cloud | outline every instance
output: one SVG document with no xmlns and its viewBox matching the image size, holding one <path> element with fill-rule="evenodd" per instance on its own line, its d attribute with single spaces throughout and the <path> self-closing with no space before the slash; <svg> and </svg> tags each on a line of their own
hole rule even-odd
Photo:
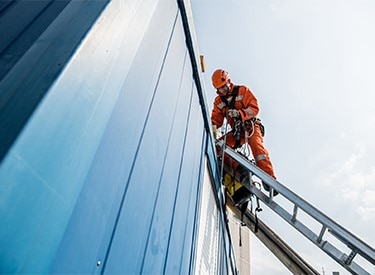
<svg viewBox="0 0 375 275">
<path fill-rule="evenodd" d="M 365 154 L 365 148 L 361 147 L 357 152 L 352 154 L 348 159 L 343 162 L 337 171 L 333 172 L 330 176 L 330 178 L 334 180 L 335 179 L 345 176 L 353 174 L 353 171 L 355 171 L 355 168 L 358 163 L 363 157 Z"/>
<path fill-rule="evenodd" d="M 375 207 L 363 207 L 361 206 L 357 208 L 357 212 L 361 218 L 362 221 L 368 222 L 374 220 L 375 220 Z"/>
<path fill-rule="evenodd" d="M 361 218 L 361 220 L 368 222 L 369 221 L 375 221 L 375 190 L 365 190 L 362 194 L 361 200 L 362 204 L 357 208 L 357 212 Z"/>
<path fill-rule="evenodd" d="M 357 146 L 358 150 L 341 163 L 336 163 L 337 169 L 327 176 L 323 182 L 324 186 L 332 195 L 333 200 L 337 203 L 337 207 L 344 205 L 354 208 L 362 221 L 375 221 L 375 167 L 371 166 L 368 161 L 365 147 L 361 147 Z"/>
<path fill-rule="evenodd" d="M 371 190 L 367 190 L 364 192 L 363 201 L 365 205 L 371 205 L 375 206 L 375 191 Z"/>
</svg>

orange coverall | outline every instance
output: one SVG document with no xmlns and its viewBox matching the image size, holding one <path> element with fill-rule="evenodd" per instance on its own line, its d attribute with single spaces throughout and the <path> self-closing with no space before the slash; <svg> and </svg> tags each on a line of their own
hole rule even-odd
<svg viewBox="0 0 375 275">
<path fill-rule="evenodd" d="M 249 137 L 248 142 L 257 166 L 272 177 L 275 178 L 273 167 L 269 155 L 268 151 L 263 144 L 263 137 L 260 129 L 259 122 L 255 122 L 253 135 Z M 249 88 L 243 85 L 239 85 L 238 93 L 235 99 L 234 105 L 234 109 L 239 110 L 242 122 L 256 117 L 259 112 L 258 102 L 256 98 Z M 227 118 L 230 125 L 234 130 L 235 120 L 227 115 L 229 108 L 219 95 L 215 98 L 211 118 L 212 124 L 218 128 L 222 126 L 225 118 Z M 235 138 L 232 130 L 226 136 L 226 144 L 232 148 L 235 148 Z M 232 82 L 230 91 L 226 96 L 228 103 L 233 99 L 232 93 L 235 85 Z M 245 143 L 245 135 L 244 131 L 241 131 L 241 136 L 240 147 Z M 237 169 L 238 163 L 232 168 Z"/>
</svg>

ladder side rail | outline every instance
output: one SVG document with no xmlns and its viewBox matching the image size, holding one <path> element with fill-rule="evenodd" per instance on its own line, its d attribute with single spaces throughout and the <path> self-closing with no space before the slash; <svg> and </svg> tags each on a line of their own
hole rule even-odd
<svg viewBox="0 0 375 275">
<path fill-rule="evenodd" d="M 245 186 L 257 197 L 265 204 L 275 212 L 292 226 L 303 235 L 317 246 L 324 252 L 350 272 L 356 274 L 370 274 L 360 266 L 354 261 L 347 262 L 348 256 L 342 252 L 333 245 L 327 240 L 323 241 L 320 239 L 321 231 L 319 236 L 298 220 L 294 220 L 292 215 L 282 207 L 274 201 L 270 200 L 264 193 L 254 186 Z"/>
<path fill-rule="evenodd" d="M 251 230 L 254 234 L 276 257 L 294 274 L 308 274 L 315 275 L 320 274 L 311 266 L 278 235 L 259 218 L 256 218 L 254 214 L 248 209 L 243 213 L 240 208 L 234 206 L 232 201 L 228 198 L 226 201 L 227 207 L 229 207 L 237 217 L 240 220 Z"/>
<path fill-rule="evenodd" d="M 251 192 L 265 204 L 291 225 L 301 233 L 307 238 L 317 245 L 321 245 L 318 241 L 318 235 L 316 234 L 310 229 L 301 222 L 298 220 L 294 220 L 292 215 L 286 210 L 281 206 L 274 201 L 270 200 L 268 196 L 267 196 L 261 191 L 257 188 L 253 186 L 246 186 Z"/>
<path fill-rule="evenodd" d="M 271 177 L 244 157 L 236 152 L 232 149 L 226 146 L 224 146 L 225 153 L 238 162 L 244 167 L 259 178 L 268 185 L 276 190 L 292 203 L 296 205 L 304 211 L 308 215 L 309 215 L 321 224 L 334 232 L 333 236 L 335 236 L 352 249 L 354 248 L 360 255 L 373 264 L 375 264 L 375 250 L 341 226 L 317 209 L 280 183 Z M 219 146 L 223 146 L 223 141 L 217 141 Z"/>
</svg>

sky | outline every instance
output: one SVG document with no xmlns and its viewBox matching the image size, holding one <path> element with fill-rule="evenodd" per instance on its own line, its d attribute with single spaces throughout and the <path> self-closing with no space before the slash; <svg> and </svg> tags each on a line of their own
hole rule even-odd
<svg viewBox="0 0 375 275">
<path fill-rule="evenodd" d="M 206 68 L 204 75 L 208 104 L 211 111 L 215 92 L 211 83 L 211 73 L 219 67 L 228 71 L 234 83 L 247 85 L 257 97 L 261 110 L 259 116 L 266 128 L 265 145 L 268 149 L 279 181 L 348 230 L 374 248 L 375 244 L 375 156 L 375 15 L 375 1 L 371 0 L 191 0 L 195 27 L 198 40 L 199 54 L 204 55 Z M 259 217 L 264 221 L 318 271 L 324 274 L 331 274 L 334 270 L 344 274 L 348 272 L 269 210 L 264 205 Z M 276 274 L 291 274 L 252 234 L 251 253 L 251 275 Z M 366 266 L 367 270 L 375 275 L 375 266 Z M 275 201 L 283 199 L 277 196 Z"/>
</svg>

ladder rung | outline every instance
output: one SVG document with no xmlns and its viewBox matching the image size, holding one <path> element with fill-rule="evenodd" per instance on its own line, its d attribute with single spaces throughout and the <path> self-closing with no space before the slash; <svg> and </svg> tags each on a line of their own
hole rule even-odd
<svg viewBox="0 0 375 275">
<path fill-rule="evenodd" d="M 318 243 L 320 244 L 322 240 L 324 234 L 327 228 L 325 225 L 323 225 L 319 235 L 317 239 L 317 243 Z"/>
<path fill-rule="evenodd" d="M 345 261 L 345 264 L 350 265 L 354 258 L 357 254 L 358 253 L 353 250 L 350 254 Z"/>
<path fill-rule="evenodd" d="M 231 158 L 235 160 L 246 169 L 261 180 L 270 187 L 270 190 L 274 189 L 279 192 L 282 196 L 294 204 L 293 214 L 291 214 L 279 205 L 273 200 L 272 191 L 269 197 L 265 195 L 262 191 L 253 186 L 245 185 L 253 194 L 261 200 L 276 213 L 293 226 L 301 233 L 349 271 L 359 274 L 368 274 L 363 268 L 353 261 L 354 257 L 359 254 L 370 263 L 375 265 L 375 250 L 357 237 L 341 226 L 293 192 L 279 182 L 274 179 L 267 174 L 240 154 L 237 153 L 232 149 L 224 145 L 223 141 L 217 141 L 217 145 L 222 147 L 226 154 Z M 318 235 L 313 232 L 301 222 L 297 220 L 298 207 L 300 208 L 310 217 L 314 219 L 322 225 L 322 227 Z M 323 239 L 324 234 L 327 229 L 341 242 L 353 250 L 351 254 L 347 256 L 334 246 Z"/>
<path fill-rule="evenodd" d="M 291 220 L 293 223 L 297 221 L 296 220 L 298 209 L 298 207 L 295 203 L 293 210 L 293 215 Z"/>
</svg>

